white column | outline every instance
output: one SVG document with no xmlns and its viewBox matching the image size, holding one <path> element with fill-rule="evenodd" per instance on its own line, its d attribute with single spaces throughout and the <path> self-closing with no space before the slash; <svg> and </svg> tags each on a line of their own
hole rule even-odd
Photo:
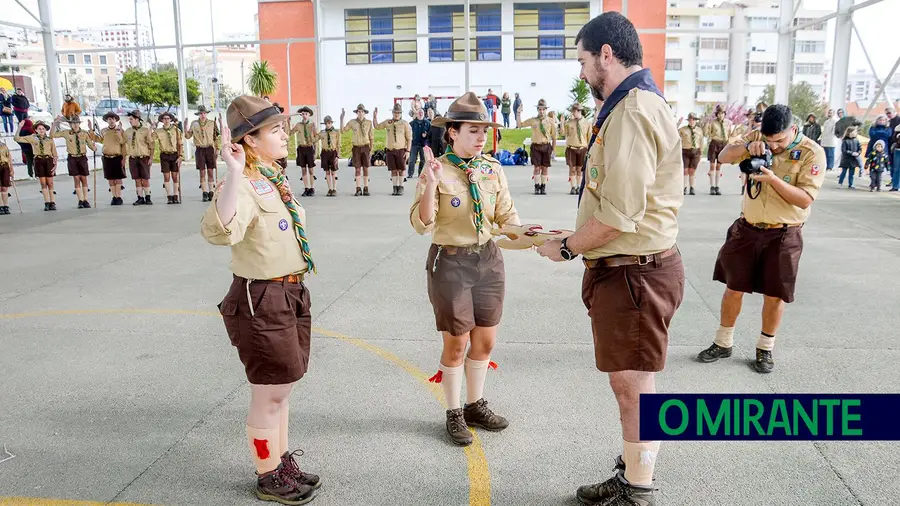
<svg viewBox="0 0 900 506">
<path fill-rule="evenodd" d="M 844 108 L 846 100 L 846 93 L 850 54 L 850 48 L 852 41 L 852 15 L 848 9 L 853 6 L 854 0 L 838 0 L 838 14 L 836 18 L 834 48 L 832 62 L 829 105 L 835 109 Z"/>
<path fill-rule="evenodd" d="M 465 43 L 464 74 L 464 92 L 470 92 L 470 67 L 471 47 L 470 28 L 471 30 L 470 21 L 470 0 L 465 0 L 464 9 Z"/>
<path fill-rule="evenodd" d="M 791 27 L 794 9 L 794 0 L 780 0 L 780 10 L 779 35 L 776 68 L 775 103 L 787 105 L 788 101 L 791 82 L 793 49 L 792 44 L 793 34 L 788 31 Z"/>
<path fill-rule="evenodd" d="M 59 74 L 53 29 L 53 25 L 51 12 L 49 4 L 49 0 L 38 0 L 38 5 L 39 15 L 41 19 L 44 53 L 47 69 L 48 87 L 51 113 L 56 114 L 61 114 L 61 100 L 59 78 Z"/>
<path fill-rule="evenodd" d="M 727 102 L 744 105 L 746 101 L 745 92 L 745 84 L 746 80 L 745 63 L 747 59 L 746 43 L 747 33 L 744 32 L 747 28 L 747 20 L 742 6 L 736 5 L 734 8 L 734 13 L 731 26 L 733 30 L 730 36 L 729 46 L 730 50 L 728 67 L 729 77 Z"/>
<path fill-rule="evenodd" d="M 506 32 L 514 32 L 514 3 L 511 1 L 501 3 L 501 31 Z M 501 38 L 501 54 L 502 62 L 513 62 L 515 57 L 515 35 L 503 35 Z"/>
<path fill-rule="evenodd" d="M 316 83 L 316 118 L 320 124 L 323 117 L 324 91 L 322 71 L 324 67 L 321 63 L 321 23 L 320 0 L 313 0 L 312 4 L 314 27 L 314 36 L 315 40 L 314 44 Z M 288 105 L 288 114 L 292 113 L 293 104 L 289 100 Z"/>
</svg>

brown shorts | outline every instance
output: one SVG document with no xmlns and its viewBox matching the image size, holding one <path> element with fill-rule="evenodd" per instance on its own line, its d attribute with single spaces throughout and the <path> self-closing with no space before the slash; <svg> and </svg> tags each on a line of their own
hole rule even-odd
<svg viewBox="0 0 900 506">
<path fill-rule="evenodd" d="M 311 169 L 315 167 L 315 146 L 297 146 L 297 152 L 296 163 L 298 167 Z"/>
<path fill-rule="evenodd" d="M 160 160 L 162 173 L 177 172 L 180 170 L 177 163 L 178 155 L 177 153 L 160 153 Z"/>
<path fill-rule="evenodd" d="M 71 176 L 88 176 L 90 172 L 87 155 L 77 156 L 68 155 L 67 162 L 68 174 Z"/>
<path fill-rule="evenodd" d="M 34 172 L 36 177 L 41 178 L 51 178 L 55 176 L 55 169 L 53 157 L 44 157 L 36 156 L 34 159 Z"/>
<path fill-rule="evenodd" d="M 548 143 L 546 144 L 532 144 L 530 156 L 531 156 L 533 166 L 538 167 L 548 167 L 551 165 L 552 149 L 552 145 Z"/>
<path fill-rule="evenodd" d="M 386 165 L 390 171 L 406 171 L 406 165 L 405 161 L 406 155 L 406 151 L 402 149 L 396 150 L 386 150 Z"/>
<path fill-rule="evenodd" d="M 12 187 L 11 178 L 11 169 L 10 164 L 6 163 L 0 165 L 0 187 L 7 188 Z"/>
<path fill-rule="evenodd" d="M 215 149 L 212 145 L 207 147 L 197 147 L 195 152 L 196 162 L 196 166 L 198 170 L 207 169 L 211 170 L 216 168 L 216 160 Z"/>
<path fill-rule="evenodd" d="M 115 156 L 103 156 L 102 162 L 104 178 L 108 180 L 118 180 L 125 179 L 126 175 L 125 169 L 123 165 L 123 158 L 120 154 Z"/>
<path fill-rule="evenodd" d="M 684 175 L 693 175 L 695 172 L 699 164 L 701 156 L 701 149 L 682 149 L 682 156 L 684 168 Z"/>
<path fill-rule="evenodd" d="M 321 165 L 323 170 L 330 171 L 334 171 L 338 170 L 338 154 L 337 150 L 323 150 L 320 155 L 321 159 Z"/>
<path fill-rule="evenodd" d="M 151 159 L 149 156 L 145 157 L 133 157 L 129 157 L 129 167 L 132 180 L 134 179 L 150 180 Z"/>
<path fill-rule="evenodd" d="M 728 230 L 725 243 L 719 251 L 714 270 L 713 279 L 724 283 L 729 289 L 745 293 L 759 293 L 772 297 L 778 297 L 788 304 L 794 300 L 794 292 L 799 263 L 803 247 L 803 240 L 800 226 L 761 230 L 750 225 L 741 218 L 734 222 Z"/>
<path fill-rule="evenodd" d="M 577 171 L 583 169 L 586 160 L 587 148 L 577 148 L 567 147 L 565 154 L 567 167 L 574 167 Z"/>
<path fill-rule="evenodd" d="M 685 275 L 680 252 L 660 260 L 643 265 L 633 265 L 614 267 L 599 266 L 592 269 L 586 269 L 583 277 L 582 298 L 590 316 L 593 333 L 596 367 L 602 372 L 615 372 L 628 370 L 654 372 L 664 370 L 667 352 L 669 325 L 684 296 Z"/>
<path fill-rule="evenodd" d="M 447 332 L 454 336 L 463 335 L 476 327 L 492 327 L 499 324 L 502 314 L 505 291 L 505 269 L 502 255 L 498 247 L 491 240 L 482 251 L 475 253 L 459 252 L 453 255 L 447 247 L 431 246 L 426 262 L 427 276 L 427 291 L 432 304 L 438 331 Z"/>
<path fill-rule="evenodd" d="M 371 147 L 367 145 L 365 146 L 352 146 L 352 160 L 354 168 L 365 168 L 370 166 Z"/>
<path fill-rule="evenodd" d="M 720 153 L 726 146 L 726 142 L 718 140 L 710 140 L 708 147 L 708 161 L 713 162 L 718 162 L 718 157 Z"/>
<path fill-rule="evenodd" d="M 311 326 L 310 295 L 303 283 L 290 283 L 286 281 L 254 281 L 250 283 L 248 298 L 245 278 L 234 276 L 233 282 L 219 306 L 230 341 L 237 349 L 240 360 L 244 365 L 247 378 L 251 384 L 288 384 L 299 380 L 307 371 L 310 352 Z M 253 314 L 250 307 L 253 303 Z"/>
</svg>

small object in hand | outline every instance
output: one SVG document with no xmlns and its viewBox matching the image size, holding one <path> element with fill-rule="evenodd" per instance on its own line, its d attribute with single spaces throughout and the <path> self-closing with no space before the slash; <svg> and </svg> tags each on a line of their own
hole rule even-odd
<svg viewBox="0 0 900 506">
<path fill-rule="evenodd" d="M 527 224 L 523 225 L 506 225 L 500 228 L 495 228 L 491 230 L 491 234 L 495 236 L 504 236 L 496 241 L 497 245 L 504 249 L 520 250 L 540 246 L 551 240 L 562 240 L 574 234 L 574 231 L 568 230 L 554 230 L 544 231 L 542 226 L 534 224 Z"/>
</svg>

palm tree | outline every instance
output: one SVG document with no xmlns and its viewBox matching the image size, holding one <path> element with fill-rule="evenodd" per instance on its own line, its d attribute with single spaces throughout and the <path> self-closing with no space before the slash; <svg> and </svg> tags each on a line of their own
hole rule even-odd
<svg viewBox="0 0 900 506">
<path fill-rule="evenodd" d="M 277 73 L 269 67 L 268 61 L 262 60 L 253 63 L 247 83 L 252 93 L 259 97 L 267 96 L 275 92 L 277 85 Z"/>
<path fill-rule="evenodd" d="M 570 89 L 570 96 L 573 104 L 576 103 L 580 104 L 583 108 L 583 117 L 590 118 L 593 114 L 593 106 L 588 102 L 592 99 L 590 89 L 586 81 L 578 78 L 575 78 Z"/>
</svg>

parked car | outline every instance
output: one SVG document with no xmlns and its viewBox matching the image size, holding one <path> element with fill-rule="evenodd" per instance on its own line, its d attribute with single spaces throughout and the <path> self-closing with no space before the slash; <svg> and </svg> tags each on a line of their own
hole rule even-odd
<svg viewBox="0 0 900 506">
<path fill-rule="evenodd" d="M 113 99 L 102 99 L 94 109 L 94 113 L 98 118 L 102 118 L 103 115 L 110 111 L 115 113 L 122 117 L 129 112 L 135 109 L 139 109 L 138 105 L 125 99 L 119 98 Z"/>
<path fill-rule="evenodd" d="M 39 121 L 43 121 L 49 125 L 53 122 L 53 117 L 50 113 L 35 105 L 31 104 L 28 111 L 28 115 L 30 119 L 34 122 Z"/>
</svg>

